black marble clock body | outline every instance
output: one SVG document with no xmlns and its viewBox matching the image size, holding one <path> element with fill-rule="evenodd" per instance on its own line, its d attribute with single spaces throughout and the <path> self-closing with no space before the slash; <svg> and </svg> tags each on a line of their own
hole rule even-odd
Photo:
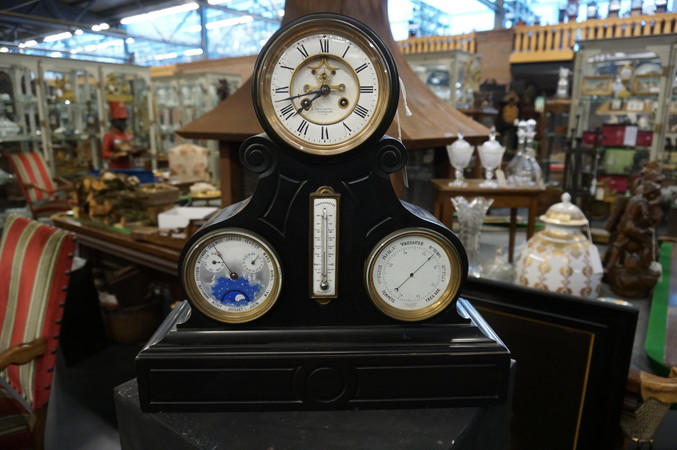
<svg viewBox="0 0 677 450">
<path fill-rule="evenodd" d="M 277 302 L 265 315 L 252 322 L 236 325 L 236 329 L 278 326 L 314 326 L 402 324 L 380 312 L 369 299 L 365 282 L 365 262 L 371 249 L 383 238 L 392 232 L 403 228 L 416 227 L 432 229 L 444 235 L 453 243 L 461 256 L 463 277 L 467 272 L 467 256 L 457 236 L 422 208 L 402 202 L 396 197 L 388 174 L 401 169 L 406 164 L 407 153 L 400 141 L 385 136 L 374 145 L 330 157 L 319 157 L 276 145 L 263 134 L 249 139 L 240 148 L 240 159 L 244 168 L 258 174 L 259 178 L 254 194 L 246 200 L 223 210 L 192 237 L 182 255 L 179 266 L 183 265 L 188 248 L 204 234 L 219 229 L 232 227 L 250 230 L 267 240 L 278 253 L 282 268 L 283 287 Z M 324 186 L 330 187 L 340 198 L 338 234 L 338 252 L 337 297 L 323 304 L 311 298 L 311 195 Z M 457 323 L 463 321 L 453 307 L 429 320 L 434 323 Z M 229 326 L 195 313 L 186 327 Z"/>
<path fill-rule="evenodd" d="M 406 165 L 407 153 L 401 142 L 388 137 L 341 155 L 323 158 L 280 147 L 263 134 L 246 140 L 239 151 L 243 167 L 258 174 L 258 184 L 251 198 L 222 210 L 185 245 L 187 250 L 200 236 L 216 229 L 235 227 L 252 231 L 267 240 L 280 257 L 283 282 L 279 298 L 266 315 L 243 324 L 225 324 L 210 318 L 184 302 L 171 314 L 136 359 L 141 405 L 145 411 L 174 411 L 381 408 L 484 405 L 504 402 L 508 388 L 510 353 L 468 302 L 459 298 L 445 310 L 426 321 L 413 323 L 398 321 L 383 314 L 371 303 L 364 280 L 365 261 L 371 249 L 386 235 L 401 228 L 416 227 L 435 230 L 449 239 L 460 252 L 464 276 L 467 272 L 467 257 L 457 237 L 426 211 L 397 199 L 388 176 Z M 339 253 L 337 298 L 322 303 L 310 298 L 310 195 L 325 185 L 340 195 Z"/>
</svg>

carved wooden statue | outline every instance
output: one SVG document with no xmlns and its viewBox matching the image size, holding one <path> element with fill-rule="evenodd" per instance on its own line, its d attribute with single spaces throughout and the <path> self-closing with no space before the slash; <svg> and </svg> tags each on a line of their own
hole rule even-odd
<svg viewBox="0 0 677 450">
<path fill-rule="evenodd" d="M 659 162 L 653 161 L 644 165 L 640 173 L 640 176 L 634 180 L 630 187 L 631 195 L 637 195 L 639 187 L 644 180 L 657 182 L 662 184 L 664 176 Z M 611 236 L 611 241 L 613 241 L 616 230 L 625 211 L 629 198 L 623 196 L 619 196 L 616 201 L 613 209 L 605 227 Z M 655 227 L 659 226 L 663 219 L 663 211 L 662 200 L 659 195 L 651 204 L 651 214 L 653 218 Z"/>
<path fill-rule="evenodd" d="M 657 252 L 655 231 L 663 217 L 660 210 L 661 184 L 663 177 L 660 168 L 648 164 L 644 169 L 641 176 L 637 181 L 634 187 L 635 194 L 627 201 L 615 227 L 604 262 L 605 266 L 605 279 L 615 293 L 628 297 L 638 298 L 647 296 L 658 280 L 661 274 L 655 263 Z"/>
</svg>

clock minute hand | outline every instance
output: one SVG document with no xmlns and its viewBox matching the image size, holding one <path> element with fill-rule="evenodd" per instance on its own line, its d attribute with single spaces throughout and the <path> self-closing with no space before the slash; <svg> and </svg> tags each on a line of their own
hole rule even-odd
<svg viewBox="0 0 677 450">
<path fill-rule="evenodd" d="M 296 95 L 287 97 L 282 99 L 276 100 L 276 102 L 291 100 L 302 97 L 307 95 L 316 94 L 322 94 L 322 90 L 321 87 L 317 87 L 319 88 L 315 89 Z"/>
</svg>

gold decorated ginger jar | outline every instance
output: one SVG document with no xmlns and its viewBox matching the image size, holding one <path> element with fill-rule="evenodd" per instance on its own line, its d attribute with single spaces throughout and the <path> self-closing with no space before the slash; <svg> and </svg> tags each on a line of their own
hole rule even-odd
<svg viewBox="0 0 677 450">
<path fill-rule="evenodd" d="M 518 257 L 515 270 L 515 283 L 525 286 L 575 296 L 595 298 L 599 293 L 603 271 L 601 261 L 596 248 L 582 232 L 581 227 L 588 226 L 588 221 L 580 209 L 571 203 L 569 194 L 565 193 L 562 197 L 562 202 L 551 206 L 540 219 L 545 225 L 545 229 L 537 233 L 528 241 Z"/>
</svg>

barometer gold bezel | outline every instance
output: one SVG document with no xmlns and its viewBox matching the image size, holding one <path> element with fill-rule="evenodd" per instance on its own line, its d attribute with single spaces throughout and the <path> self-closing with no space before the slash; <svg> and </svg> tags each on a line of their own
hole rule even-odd
<svg viewBox="0 0 677 450">
<path fill-rule="evenodd" d="M 210 232 L 200 237 L 189 249 L 183 261 L 182 282 L 192 305 L 208 317 L 226 323 L 242 323 L 254 320 L 262 316 L 272 308 L 279 296 L 282 284 L 282 271 L 279 257 L 274 249 L 265 239 L 250 231 L 238 228 L 226 228 Z M 204 250 L 216 242 L 227 238 L 239 238 L 250 242 L 260 247 L 270 265 L 273 272 L 269 280 L 270 287 L 269 292 L 255 307 L 247 311 L 226 311 L 217 307 L 208 299 L 204 296 L 198 287 L 195 273 L 199 271 L 198 260 Z"/>
<path fill-rule="evenodd" d="M 404 321 L 420 321 L 428 319 L 445 310 L 456 298 L 461 285 L 463 265 L 461 257 L 456 248 L 449 239 L 437 232 L 426 228 L 412 227 L 395 231 L 384 238 L 372 249 L 365 263 L 365 284 L 370 298 L 377 309 L 391 318 Z M 388 301 L 377 287 L 373 275 L 375 265 L 384 253 L 393 247 L 397 241 L 404 238 L 421 239 L 433 242 L 441 248 L 449 262 L 447 283 L 438 299 L 434 302 L 421 308 L 413 310 L 398 308 Z M 400 274 L 405 274 L 410 271 L 411 267 L 399 269 Z"/>
</svg>

